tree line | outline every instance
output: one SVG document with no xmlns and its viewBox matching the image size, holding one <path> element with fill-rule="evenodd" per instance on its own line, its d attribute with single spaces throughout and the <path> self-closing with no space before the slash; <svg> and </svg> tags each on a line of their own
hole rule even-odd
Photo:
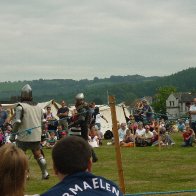
<svg viewBox="0 0 196 196">
<path fill-rule="evenodd" d="M 190 68 L 168 76 L 160 77 L 154 76 L 150 77 L 146 77 L 139 75 L 117 76 L 111 76 L 110 78 L 106 78 L 100 79 L 96 77 L 92 80 L 85 79 L 79 81 L 68 79 L 60 79 L 46 80 L 42 79 L 30 81 L 2 82 L 0 84 L 0 100 L 13 100 L 20 96 L 20 91 L 23 86 L 28 83 L 30 84 L 33 90 L 34 101 L 40 102 L 47 101 L 51 99 L 55 99 L 59 103 L 63 98 L 70 104 L 74 103 L 74 98 L 77 93 L 82 92 L 84 93 L 87 101 L 94 101 L 98 104 L 107 104 L 107 95 L 115 95 L 117 103 L 124 102 L 129 105 L 136 99 L 146 96 L 152 96 L 156 98 L 156 95 L 161 87 L 170 87 L 178 92 L 186 92 L 188 91 L 195 92 L 196 76 L 196 68 Z"/>
</svg>

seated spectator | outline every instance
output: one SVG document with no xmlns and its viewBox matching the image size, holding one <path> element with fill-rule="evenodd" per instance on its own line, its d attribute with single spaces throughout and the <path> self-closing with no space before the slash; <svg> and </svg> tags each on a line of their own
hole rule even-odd
<svg viewBox="0 0 196 196">
<path fill-rule="evenodd" d="M 138 125 L 138 127 L 136 131 L 135 140 L 136 146 L 142 146 L 140 147 L 145 146 L 146 146 L 145 137 L 144 138 L 145 130 L 143 127 L 143 123 L 141 122 L 139 122 Z"/>
<path fill-rule="evenodd" d="M 44 127 L 43 131 L 42 129 L 41 140 L 41 146 L 44 147 L 46 145 L 47 141 L 48 140 L 50 136 L 47 128 L 47 124 L 45 122 Z"/>
<path fill-rule="evenodd" d="M 104 135 L 103 134 L 99 129 L 97 126 L 97 125 L 93 126 L 90 128 L 93 129 L 96 131 L 99 141 L 99 145 L 102 145 L 102 140 L 104 139 Z"/>
<path fill-rule="evenodd" d="M 51 131 L 50 134 L 50 136 L 48 140 L 47 139 L 46 147 L 51 148 L 53 148 L 57 141 L 55 134 L 55 132 Z"/>
<path fill-rule="evenodd" d="M 5 128 L 4 134 L 5 138 L 5 143 L 11 143 L 10 138 L 12 130 L 12 126 L 9 124 L 7 124 Z"/>
<path fill-rule="evenodd" d="M 159 141 L 161 146 L 165 146 L 164 142 L 162 140 L 160 128 L 158 121 L 155 121 L 155 124 L 153 132 L 152 142 L 152 146 L 158 146 L 159 145 Z"/>
<path fill-rule="evenodd" d="M 131 132 L 131 133 L 135 135 L 135 133 L 138 127 L 138 123 L 136 122 L 128 124 L 128 128 Z"/>
<path fill-rule="evenodd" d="M 164 127 L 160 127 L 160 134 L 164 145 L 168 146 L 169 145 L 174 145 L 175 143 L 172 137 L 171 136 L 170 134 L 169 136 L 169 132 L 165 130 L 167 129 Z"/>
<path fill-rule="evenodd" d="M 120 146 L 127 147 L 133 147 L 134 145 L 134 134 L 132 134 L 131 130 L 127 129 L 126 132 L 126 133 L 123 140 L 120 144 Z"/>
<path fill-rule="evenodd" d="M 4 110 L 2 105 L 0 103 L 0 127 L 3 131 L 3 129 L 5 125 L 8 121 L 8 115 L 6 111 Z"/>
<path fill-rule="evenodd" d="M 121 122 L 120 127 L 118 130 L 119 140 L 120 144 L 124 139 L 126 132 L 126 123 L 122 123 Z"/>
<path fill-rule="evenodd" d="M 64 130 L 63 129 L 62 125 L 58 125 L 57 128 L 56 132 L 57 134 L 57 139 L 59 140 L 63 137 L 67 136 L 67 132 Z"/>
<path fill-rule="evenodd" d="M 160 127 L 165 127 L 165 120 L 163 118 L 161 119 L 159 125 L 160 123 Z"/>
<path fill-rule="evenodd" d="M 171 129 L 173 129 L 171 131 L 176 133 L 177 131 L 178 133 L 178 127 L 176 122 L 174 122 Z"/>
<path fill-rule="evenodd" d="M 183 132 L 183 136 L 184 144 L 183 142 L 182 147 L 188 147 L 192 146 L 192 144 L 194 140 L 195 135 L 193 129 L 192 129 L 188 126 L 187 126 L 184 133 Z"/>
<path fill-rule="evenodd" d="M 152 133 L 155 128 L 155 123 L 156 125 L 155 121 L 156 123 L 155 119 L 153 119 L 149 122 L 150 130 Z"/>
<path fill-rule="evenodd" d="M 174 145 L 175 143 L 173 139 L 169 133 L 166 129 L 165 127 L 160 127 L 160 132 L 161 138 L 163 142 L 163 145 L 167 145 L 166 146 L 170 145 Z"/>
<path fill-rule="evenodd" d="M 177 127 L 178 125 L 178 131 L 182 133 L 185 132 L 185 124 L 182 119 L 179 119 L 178 123 Z"/>
<path fill-rule="evenodd" d="M 89 134 L 89 140 L 88 141 L 91 147 L 92 145 L 93 149 L 95 147 L 99 147 L 99 140 L 98 135 L 96 131 L 94 126 L 90 129 Z"/>
<path fill-rule="evenodd" d="M 153 136 L 151 140 L 152 144 L 152 146 L 154 146 L 158 145 L 158 141 L 159 137 L 158 139 L 159 135 L 158 137 L 158 131 L 159 127 L 156 126 L 152 132 L 153 134 Z"/>
<path fill-rule="evenodd" d="M 145 127 L 144 139 L 145 137 L 145 142 L 147 146 L 151 146 L 152 144 L 153 133 L 150 131 L 150 127 L 151 126 L 147 125 Z"/>
<path fill-rule="evenodd" d="M 0 127 L 0 147 L 5 143 L 4 140 L 5 139 L 2 129 Z"/>
<path fill-rule="evenodd" d="M 0 189 L 1 193 L 0 194 L 3 196 L 23 196 L 24 194 L 25 183 L 28 175 L 27 170 L 28 172 L 28 161 L 26 156 L 24 152 L 13 144 L 6 144 L 0 148 L 0 156 L 1 154 L 0 163 L 0 179 L 1 177 L 0 184 Z"/>
<path fill-rule="evenodd" d="M 92 152 L 90 145 L 82 138 L 77 136 L 68 136 L 57 143 L 54 147 L 52 151 L 52 157 L 55 174 L 59 177 L 60 182 L 44 193 L 40 196 L 58 196 L 75 195 L 80 196 L 84 195 L 95 196 L 101 195 L 99 196 L 123 196 L 122 192 L 119 189 L 116 184 L 102 177 L 93 175 L 91 172 L 92 166 L 92 162 L 91 158 Z"/>
<path fill-rule="evenodd" d="M 159 141 L 160 143 L 160 145 L 164 147 L 165 146 L 172 145 L 176 144 L 175 143 L 171 137 L 166 130 L 166 128 L 164 127 L 159 127 L 157 123 L 157 127 L 156 125 L 154 132 L 153 130 L 152 146 L 156 146 L 159 145 Z"/>
</svg>

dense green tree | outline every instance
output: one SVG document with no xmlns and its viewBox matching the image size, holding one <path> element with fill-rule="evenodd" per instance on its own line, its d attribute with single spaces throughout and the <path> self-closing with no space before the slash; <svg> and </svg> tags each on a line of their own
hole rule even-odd
<svg viewBox="0 0 196 196">
<path fill-rule="evenodd" d="M 162 87 L 161 86 L 158 90 L 157 88 L 157 91 L 155 95 L 155 100 L 153 102 L 153 107 L 155 112 L 157 113 L 166 114 L 166 101 L 169 95 L 172 93 L 176 92 L 176 88 L 172 86 L 166 86 Z"/>
</svg>

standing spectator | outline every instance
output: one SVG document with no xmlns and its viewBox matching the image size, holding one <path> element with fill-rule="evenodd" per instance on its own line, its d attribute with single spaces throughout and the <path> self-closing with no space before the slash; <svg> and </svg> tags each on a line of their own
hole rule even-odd
<svg viewBox="0 0 196 196">
<path fill-rule="evenodd" d="M 93 125 L 95 124 L 95 120 L 93 116 L 95 109 L 95 105 L 96 107 L 95 102 L 91 102 L 89 105 L 89 111 L 92 117 L 91 116 L 91 120 L 90 124 Z"/>
<path fill-rule="evenodd" d="M 66 105 L 65 101 L 63 99 L 61 103 L 61 108 L 59 108 L 57 112 L 57 116 L 59 117 L 59 123 L 57 124 L 62 125 L 62 128 L 67 131 L 68 129 L 68 119 L 69 109 Z"/>
<path fill-rule="evenodd" d="M 139 122 L 143 120 L 142 111 L 143 113 L 142 108 L 143 110 L 143 105 L 142 101 L 137 101 L 139 102 L 136 102 L 134 110 L 134 117 L 136 122 Z"/>
<path fill-rule="evenodd" d="M 45 116 L 46 114 L 46 118 L 47 122 L 49 120 L 54 120 L 54 117 L 51 111 L 51 107 L 49 106 L 47 106 L 47 110 Z"/>
<path fill-rule="evenodd" d="M 60 182 L 44 193 L 40 196 L 60 196 L 65 195 L 90 196 L 123 196 L 122 192 L 121 192 L 116 184 L 111 181 L 99 176 L 96 176 L 90 173 L 92 169 L 91 152 L 92 154 L 91 148 L 87 142 L 83 139 L 77 136 L 68 136 L 57 143 L 54 147 L 52 151 L 52 157 L 55 174 L 59 177 Z"/>
<path fill-rule="evenodd" d="M 7 123 L 8 114 L 7 113 L 4 109 L 3 111 L 3 107 L 0 103 L 0 128 L 3 128 L 5 124 L 6 123 Z"/>
<path fill-rule="evenodd" d="M 99 107 L 95 107 L 95 108 L 94 112 L 93 117 L 95 120 L 95 126 L 96 124 L 98 128 L 101 132 L 101 117 L 103 119 L 108 123 L 107 119 L 100 113 Z"/>
<path fill-rule="evenodd" d="M 51 129 L 52 131 L 56 130 L 57 126 L 56 123 L 57 125 L 56 121 L 57 122 L 51 110 L 51 107 L 49 106 L 48 105 L 47 110 L 45 116 L 46 116 L 46 120 L 48 127 L 49 132 Z"/>
<path fill-rule="evenodd" d="M 122 107 L 124 115 L 127 125 L 131 123 L 135 123 L 135 120 L 134 115 L 130 114 L 128 118 L 125 111 L 125 107 L 123 104 Z"/>
<path fill-rule="evenodd" d="M 196 98 L 194 98 L 193 101 L 193 103 L 190 107 L 189 112 L 190 116 L 191 120 L 190 118 L 191 122 L 191 127 L 194 131 L 196 135 Z"/>
<path fill-rule="evenodd" d="M 151 121 L 153 116 L 153 112 L 151 107 L 148 103 L 146 99 L 143 99 L 142 102 L 143 104 L 142 113 L 146 119 L 148 123 L 149 122 Z"/>
</svg>

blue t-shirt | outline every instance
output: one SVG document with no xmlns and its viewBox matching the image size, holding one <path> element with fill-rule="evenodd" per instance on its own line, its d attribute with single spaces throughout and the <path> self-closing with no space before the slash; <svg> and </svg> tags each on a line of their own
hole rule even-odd
<svg viewBox="0 0 196 196">
<path fill-rule="evenodd" d="M 88 172 L 78 172 L 78 173 L 71 175 L 67 176 L 60 182 L 46 192 L 40 195 L 43 196 L 76 196 L 74 195 L 81 196 L 123 196 L 123 194 L 119 189 L 117 185 L 111 181 L 106 179 L 102 177 L 96 176 Z"/>
</svg>

